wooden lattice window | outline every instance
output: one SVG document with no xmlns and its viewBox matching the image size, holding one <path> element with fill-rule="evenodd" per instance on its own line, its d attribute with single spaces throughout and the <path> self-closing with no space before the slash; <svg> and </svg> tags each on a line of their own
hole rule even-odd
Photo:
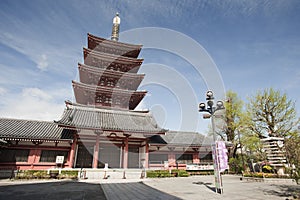
<svg viewBox="0 0 300 200">
<path fill-rule="evenodd" d="M 103 78 L 101 78 L 100 83 L 101 86 L 104 86 L 105 84 L 105 82 Z"/>
<path fill-rule="evenodd" d="M 97 95 L 95 100 L 97 104 L 98 103 L 102 103 L 103 101 L 103 97 L 99 95 Z"/>
<path fill-rule="evenodd" d="M 168 154 L 156 154 L 150 153 L 149 156 L 149 163 L 152 164 L 162 164 L 166 161 L 168 161 Z"/>
<path fill-rule="evenodd" d="M 55 162 L 56 160 L 56 156 L 64 156 L 64 161 L 68 160 L 67 159 L 68 153 L 68 151 L 52 150 L 42 150 L 41 156 L 40 158 L 40 162 Z"/>
<path fill-rule="evenodd" d="M 200 152 L 199 154 L 200 162 L 203 163 L 209 163 L 213 162 L 212 152 Z"/>
<path fill-rule="evenodd" d="M 28 161 L 29 151 L 28 149 L 0 149 L 0 163 L 9 162 L 26 162 Z"/>
<path fill-rule="evenodd" d="M 111 79 L 108 79 L 107 82 L 107 86 L 111 87 L 115 86 L 115 81 Z"/>
<path fill-rule="evenodd" d="M 191 154 L 176 154 L 176 159 L 178 163 L 181 163 L 188 164 L 193 162 L 193 155 Z"/>
<path fill-rule="evenodd" d="M 105 102 L 103 103 L 107 104 L 111 104 L 112 102 L 112 98 L 110 97 L 105 97 Z"/>
</svg>

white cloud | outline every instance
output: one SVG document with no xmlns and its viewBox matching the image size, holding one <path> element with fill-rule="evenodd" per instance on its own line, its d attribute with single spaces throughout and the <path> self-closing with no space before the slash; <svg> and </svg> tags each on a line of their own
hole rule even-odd
<svg viewBox="0 0 300 200">
<path fill-rule="evenodd" d="M 8 92 L 7 91 L 5 88 L 1 87 L 0 88 L 0 96 L 4 95 Z"/>
<path fill-rule="evenodd" d="M 67 75 L 72 75 L 72 70 L 70 70 L 70 66 L 77 62 L 78 56 L 81 48 L 76 48 L 73 43 L 68 44 L 67 42 L 60 44 L 55 44 L 45 41 L 41 38 L 39 33 L 33 33 L 26 29 L 26 31 L 22 32 L 24 34 L 18 34 L 22 31 L 17 31 L 12 32 L 7 30 L 0 32 L 0 41 L 5 45 L 24 55 L 28 59 L 35 63 L 37 68 L 43 71 L 50 70 L 55 73 L 59 73 L 63 72 Z M 24 24 L 17 24 L 21 26 L 19 27 L 24 27 Z M 17 30 L 22 28 L 16 27 Z M 60 50 L 57 50 L 58 46 Z"/>
<path fill-rule="evenodd" d="M 35 98 L 36 100 L 47 101 L 51 100 L 51 96 L 42 90 L 38 88 L 24 88 L 22 92 L 22 96 L 25 98 Z"/>
<path fill-rule="evenodd" d="M 64 102 L 57 103 L 54 98 L 56 95 L 51 93 L 51 91 L 44 91 L 38 88 L 24 88 L 21 93 L 14 94 L 10 93 L 6 99 L 3 105 L 3 109 L 0 109 L 0 114 L 2 117 L 6 117 L 24 119 L 31 119 L 42 120 L 53 121 L 51 120 L 59 119 L 63 112 L 64 108 Z"/>
<path fill-rule="evenodd" d="M 47 69 L 48 65 L 47 56 L 44 54 L 43 53 L 37 63 L 37 66 L 40 70 L 45 71 Z"/>
</svg>

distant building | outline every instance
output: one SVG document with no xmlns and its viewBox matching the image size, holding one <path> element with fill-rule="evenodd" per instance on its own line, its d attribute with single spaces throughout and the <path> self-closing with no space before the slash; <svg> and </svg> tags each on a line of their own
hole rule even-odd
<svg viewBox="0 0 300 200">
<path fill-rule="evenodd" d="M 268 138 L 261 139 L 261 140 L 263 144 L 263 149 L 265 152 L 267 157 L 267 161 L 269 165 L 273 167 L 278 173 L 279 174 L 284 174 L 284 168 L 287 163 L 286 156 L 286 154 L 284 146 L 284 138 L 280 137 L 266 137 Z"/>
<path fill-rule="evenodd" d="M 147 111 L 136 111 L 135 109 L 147 92 L 137 90 L 145 75 L 137 73 L 144 60 L 137 58 L 143 45 L 136 45 L 118 42 L 120 19 L 117 14 L 113 21 L 112 39 L 108 40 L 88 33 L 88 46 L 83 49 L 84 63 L 77 63 L 80 77 L 79 82 L 72 81 L 76 102 L 65 101 L 66 108 L 60 120 L 52 122 L 30 120 L 8 119 L 4 118 L 0 119 L 0 137 L 1 141 L 0 154 L 0 169 L 49 169 L 57 166 L 56 160 L 57 156 L 64 156 L 64 163 L 59 167 L 68 168 L 103 168 L 107 162 L 109 168 L 185 168 L 187 164 L 212 164 L 211 144 L 204 144 L 204 136 L 198 133 L 192 132 L 169 131 L 159 127 L 151 113 Z"/>
</svg>

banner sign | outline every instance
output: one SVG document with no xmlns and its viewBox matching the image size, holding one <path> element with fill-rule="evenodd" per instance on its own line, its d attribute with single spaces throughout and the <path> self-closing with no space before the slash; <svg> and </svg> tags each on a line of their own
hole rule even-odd
<svg viewBox="0 0 300 200">
<path fill-rule="evenodd" d="M 229 168 L 228 165 L 228 159 L 226 146 L 224 141 L 216 141 L 214 146 L 212 148 L 214 164 L 214 168 L 215 184 L 216 192 L 223 193 L 223 187 L 222 180 L 220 172 L 222 172 Z"/>
<path fill-rule="evenodd" d="M 225 170 L 229 168 L 228 163 L 228 159 L 226 146 L 224 141 L 217 141 L 217 149 L 218 153 L 219 167 L 220 172 L 224 172 Z"/>
</svg>

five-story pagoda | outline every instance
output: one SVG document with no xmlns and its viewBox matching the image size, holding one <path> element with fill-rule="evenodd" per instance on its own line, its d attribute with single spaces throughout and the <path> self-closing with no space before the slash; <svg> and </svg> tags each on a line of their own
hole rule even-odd
<svg viewBox="0 0 300 200">
<path fill-rule="evenodd" d="M 151 114 L 147 111 L 133 111 L 146 95 L 146 91 L 136 91 L 145 75 L 137 73 L 144 59 L 137 59 L 143 45 L 136 45 L 118 42 L 119 34 L 120 19 L 117 13 L 113 21 L 113 26 L 111 40 L 109 40 L 88 34 L 88 48 L 83 48 L 84 64 L 78 62 L 79 78 L 79 82 L 72 81 L 76 103 L 70 101 L 66 101 L 66 108 L 61 119 L 55 122 L 61 127 L 76 130 L 77 134 L 71 152 L 71 158 L 73 161 L 73 167 L 85 167 L 102 168 L 106 162 L 110 167 L 119 168 L 133 168 L 148 167 L 149 153 L 148 141 L 151 136 L 165 133 L 165 131 L 159 127 Z"/>
</svg>

